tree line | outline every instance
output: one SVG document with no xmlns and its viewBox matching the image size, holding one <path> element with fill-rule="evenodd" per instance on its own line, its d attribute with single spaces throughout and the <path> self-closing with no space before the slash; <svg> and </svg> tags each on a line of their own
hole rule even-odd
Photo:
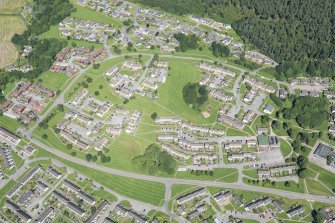
<svg viewBox="0 0 335 223">
<path fill-rule="evenodd" d="M 212 18 L 219 21 L 231 23 L 238 34 L 244 39 L 246 43 L 250 43 L 262 52 L 274 59 L 279 63 L 276 77 L 279 79 L 286 79 L 300 75 L 315 76 L 322 76 L 335 77 L 335 63 L 333 63 L 335 56 L 335 15 L 335 2 L 331 0 L 297 0 L 293 1 L 289 0 L 209 0 L 171 0 L 167 1 L 161 0 L 133 0 L 133 1 L 180 15 L 189 14 L 198 15 Z"/>
</svg>

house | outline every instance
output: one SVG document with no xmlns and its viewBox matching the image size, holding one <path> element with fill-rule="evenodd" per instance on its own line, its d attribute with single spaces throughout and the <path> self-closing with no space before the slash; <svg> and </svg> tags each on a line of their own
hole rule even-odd
<svg viewBox="0 0 335 223">
<path fill-rule="evenodd" d="M 284 211 L 280 203 L 278 202 L 280 201 L 274 200 L 273 199 L 272 203 L 275 208 L 277 211 L 277 212 L 282 213 Z"/>
<path fill-rule="evenodd" d="M 15 144 L 13 145 L 17 145 L 19 144 L 21 140 L 18 136 L 6 129 L 2 127 L 0 127 L 0 138 L 6 141 Z"/>
<path fill-rule="evenodd" d="M 264 206 L 265 206 L 271 203 L 272 200 L 268 197 L 264 197 L 266 198 L 262 198 L 252 202 L 246 205 L 245 208 L 246 211 L 253 211 L 258 208 Z"/>
<path fill-rule="evenodd" d="M 261 135 L 269 133 L 268 132 L 268 128 L 264 127 L 257 127 L 257 129 L 256 130 L 258 135 Z"/>
<path fill-rule="evenodd" d="M 95 212 L 93 212 L 91 216 L 87 219 L 85 223 L 95 223 L 97 219 L 102 213 L 102 212 L 106 210 L 109 204 L 109 202 L 105 200 L 98 206 L 98 207 Z"/>
<path fill-rule="evenodd" d="M 289 92 L 285 89 L 280 89 L 279 92 L 279 98 L 281 99 L 285 99 L 288 93 Z"/>
<path fill-rule="evenodd" d="M 177 199 L 177 203 L 180 205 L 185 203 L 197 197 L 202 196 L 206 194 L 206 190 L 205 188 L 201 188 L 197 190 L 196 190 L 185 195 L 180 197 Z"/>
<path fill-rule="evenodd" d="M 298 206 L 294 208 L 293 208 L 286 212 L 287 216 L 290 218 L 292 218 L 297 215 L 304 213 L 305 210 L 303 206 L 299 205 L 301 206 Z"/>
<path fill-rule="evenodd" d="M 171 145 L 167 144 L 162 144 L 161 147 L 163 149 L 169 153 L 170 154 L 174 156 L 180 157 L 181 158 L 185 160 L 189 159 L 190 155 L 179 150 Z"/>
<path fill-rule="evenodd" d="M 48 218 L 54 213 L 54 209 L 50 207 L 51 208 L 49 208 L 43 212 L 39 218 L 36 222 L 37 223 L 43 223 L 48 222 Z"/>
<path fill-rule="evenodd" d="M 272 114 L 274 110 L 274 107 L 272 105 L 268 104 L 267 104 L 263 110 L 263 112 L 268 114 Z"/>
<path fill-rule="evenodd" d="M 173 115 L 173 117 L 163 116 L 164 117 L 159 117 L 155 119 L 155 123 L 159 125 L 180 125 L 182 123 L 182 119 L 178 117 L 174 117 Z"/>
<path fill-rule="evenodd" d="M 9 200 L 8 199 L 5 203 L 4 207 L 8 209 L 15 215 L 20 219 L 20 222 L 28 223 L 31 222 L 32 219 L 30 215 L 27 214 L 27 213 L 20 209 L 20 207 L 16 205 L 13 201 Z"/>
</svg>

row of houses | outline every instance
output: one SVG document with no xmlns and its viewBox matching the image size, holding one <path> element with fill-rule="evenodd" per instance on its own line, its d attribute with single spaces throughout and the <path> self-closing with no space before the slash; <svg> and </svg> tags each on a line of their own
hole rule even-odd
<svg viewBox="0 0 335 223">
<path fill-rule="evenodd" d="M 133 210 L 130 210 L 126 208 L 120 204 L 117 204 L 114 210 L 118 216 L 119 215 L 125 217 L 129 217 L 133 219 L 134 219 L 135 222 L 142 223 L 146 223 L 148 222 L 147 218 L 144 217 Z"/>
<path fill-rule="evenodd" d="M 21 138 L 8 130 L 2 127 L 0 127 L 0 139 L 4 140 L 4 142 L 8 142 L 14 144 L 14 145 L 18 145 L 20 143 L 21 139 Z"/>
<path fill-rule="evenodd" d="M 259 178 L 262 179 L 267 179 L 273 177 L 277 177 L 283 175 L 292 175 L 296 173 L 297 168 L 296 164 L 283 164 L 285 165 L 281 165 L 271 166 L 267 168 L 258 169 L 257 172 Z"/>
<path fill-rule="evenodd" d="M 269 85 L 262 83 L 264 82 L 259 81 L 256 79 L 249 76 L 245 76 L 243 81 L 246 83 L 250 84 L 254 89 L 264 91 L 270 93 L 275 93 L 275 88 Z"/>
</svg>

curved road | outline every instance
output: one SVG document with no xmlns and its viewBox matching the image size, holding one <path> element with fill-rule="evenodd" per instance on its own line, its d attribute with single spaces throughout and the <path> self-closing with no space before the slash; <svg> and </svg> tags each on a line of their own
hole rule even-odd
<svg viewBox="0 0 335 223">
<path fill-rule="evenodd" d="M 131 178 L 144 180 L 158 182 L 163 184 L 166 186 L 173 184 L 183 184 L 203 186 L 222 187 L 224 188 L 245 190 L 278 195 L 291 199 L 306 199 L 310 201 L 314 201 L 332 204 L 335 204 L 335 197 L 322 196 L 292 192 L 269 188 L 260 187 L 248 185 L 241 183 L 228 183 L 208 181 L 192 180 L 168 178 L 153 176 L 139 174 L 118 170 L 88 162 L 83 160 L 64 153 L 56 149 L 54 149 L 46 145 L 35 139 L 31 139 L 31 141 L 40 147 L 53 154 L 63 158 L 71 162 L 74 162 L 91 168 L 100 171 L 107 173 Z"/>
</svg>

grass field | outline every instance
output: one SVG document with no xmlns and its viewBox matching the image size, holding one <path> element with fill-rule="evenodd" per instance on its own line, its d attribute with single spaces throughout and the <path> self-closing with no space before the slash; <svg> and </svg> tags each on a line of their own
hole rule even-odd
<svg viewBox="0 0 335 223">
<path fill-rule="evenodd" d="M 258 179 L 257 169 L 245 169 L 247 170 L 243 170 L 243 175 L 247 176 L 254 179 Z"/>
<path fill-rule="evenodd" d="M 306 179 L 306 183 L 308 191 L 311 194 L 320 195 L 329 196 L 333 196 L 333 192 L 332 194 L 330 191 L 317 181 L 309 179 Z"/>
<path fill-rule="evenodd" d="M 38 156 L 44 157 L 48 157 L 52 158 L 57 159 L 66 165 L 74 169 L 78 172 L 85 175 L 91 179 L 94 180 L 103 186 L 115 192 L 133 199 L 159 206 L 164 199 L 165 188 L 164 185 L 160 183 L 142 180 L 119 176 L 91 169 L 91 168 L 72 162 L 66 160 L 60 157 L 54 155 L 46 151 L 39 149 Z"/>
<path fill-rule="evenodd" d="M 281 152 L 284 158 L 285 157 L 286 157 L 290 155 L 292 151 L 292 148 L 290 144 L 289 146 L 289 143 L 284 140 L 281 140 L 280 145 Z"/>
<path fill-rule="evenodd" d="M 46 71 L 39 76 L 39 79 L 43 82 L 41 82 L 43 86 L 47 88 L 55 91 L 60 90 L 64 87 L 64 85 L 69 78 L 69 77 L 62 73 L 55 73 L 50 71 Z"/>
<path fill-rule="evenodd" d="M 10 180 L 0 191 L 0 206 L 2 206 L 4 204 L 6 196 L 5 196 L 8 191 L 15 185 L 15 181 L 14 180 Z"/>
<path fill-rule="evenodd" d="M 26 2 L 26 0 L 0 0 L 0 14 L 14 14 L 18 13 L 20 9 Z"/>
<path fill-rule="evenodd" d="M 1 126 L 14 133 L 15 133 L 18 128 L 19 128 L 19 124 L 16 120 L 3 115 L 1 116 L 0 117 L 0 126 Z"/>
<path fill-rule="evenodd" d="M 16 47 L 11 43 L 11 39 L 15 33 L 22 33 L 26 28 L 24 21 L 18 16 L 4 15 L 0 15 L 0 39 L 1 37 L 0 46 L 0 68 L 5 66 L 15 61 L 18 56 L 18 53 Z"/>
<path fill-rule="evenodd" d="M 203 174 L 198 176 L 194 174 L 190 174 L 192 173 L 189 171 L 181 172 L 177 172 L 176 177 L 177 178 L 196 180 L 212 181 L 217 180 L 222 182 L 231 183 L 237 182 L 238 174 L 238 173 L 237 169 L 231 168 L 216 168 L 218 169 L 214 169 L 214 173 L 213 176 Z"/>
<path fill-rule="evenodd" d="M 178 115 L 192 122 L 202 124 L 206 124 L 215 122 L 217 113 L 218 112 L 219 104 L 217 101 L 209 100 L 206 105 L 203 105 L 203 107 L 211 106 L 212 108 L 211 116 L 206 119 L 202 116 L 201 112 L 197 112 L 186 104 L 183 99 L 182 92 L 183 88 L 187 83 L 192 82 L 192 83 L 197 82 L 201 79 L 201 72 L 195 68 L 196 63 L 186 60 L 176 60 L 172 59 L 168 61 L 171 68 L 166 82 L 159 87 L 158 92 L 160 96 L 157 103 L 164 107 L 173 113 Z"/>
</svg>

